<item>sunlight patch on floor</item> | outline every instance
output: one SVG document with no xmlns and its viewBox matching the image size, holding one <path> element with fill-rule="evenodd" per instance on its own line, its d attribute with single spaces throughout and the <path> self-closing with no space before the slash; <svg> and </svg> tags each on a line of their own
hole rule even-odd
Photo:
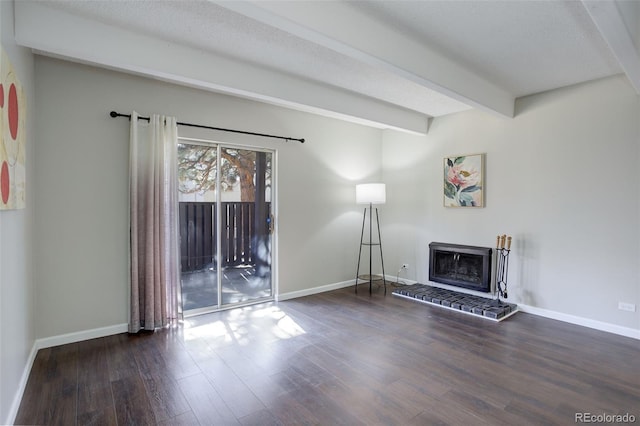
<svg viewBox="0 0 640 426">
<path fill-rule="evenodd" d="M 184 323 L 184 337 L 185 341 L 200 339 L 222 340 L 224 342 L 233 342 L 243 345 L 249 344 L 252 340 L 252 331 L 263 340 L 265 331 L 270 332 L 273 337 L 283 340 L 306 334 L 305 330 L 292 318 L 276 306 L 269 306 L 265 307 L 248 307 L 235 309 L 225 313 L 225 318 L 202 324 L 202 318 L 186 319 Z"/>
</svg>

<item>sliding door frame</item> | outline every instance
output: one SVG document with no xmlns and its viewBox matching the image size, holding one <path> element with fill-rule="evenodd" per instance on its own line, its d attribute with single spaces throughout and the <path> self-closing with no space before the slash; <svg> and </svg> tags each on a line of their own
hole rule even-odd
<svg viewBox="0 0 640 426">
<path fill-rule="evenodd" d="M 234 303 L 222 304 L 222 222 L 221 205 L 222 201 L 221 194 L 221 173 L 216 174 L 216 214 L 216 272 L 217 302 L 215 306 L 184 310 L 182 304 L 182 277 L 180 253 L 176 256 L 181 276 L 180 296 L 182 313 L 184 318 L 246 306 L 277 300 L 278 284 L 278 231 L 278 213 L 278 193 L 277 170 L 278 159 L 277 150 L 261 147 L 204 139 L 185 137 L 178 137 L 178 143 L 183 143 L 189 145 L 198 145 L 216 148 L 216 168 L 220 169 L 222 148 L 270 153 L 272 157 L 271 162 L 271 205 L 270 259 L 271 263 L 270 268 L 270 296 Z"/>
</svg>

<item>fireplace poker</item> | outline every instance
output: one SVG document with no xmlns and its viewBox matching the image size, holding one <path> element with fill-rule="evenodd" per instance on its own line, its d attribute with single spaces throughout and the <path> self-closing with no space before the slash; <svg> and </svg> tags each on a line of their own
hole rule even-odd
<svg viewBox="0 0 640 426">
<path fill-rule="evenodd" d="M 496 241 L 496 251 L 497 261 L 496 268 L 496 290 L 497 296 L 493 303 L 498 306 L 503 304 L 499 297 L 508 298 L 507 287 L 508 265 L 508 258 L 512 241 L 512 237 L 504 234 L 502 235 L 498 235 Z"/>
</svg>

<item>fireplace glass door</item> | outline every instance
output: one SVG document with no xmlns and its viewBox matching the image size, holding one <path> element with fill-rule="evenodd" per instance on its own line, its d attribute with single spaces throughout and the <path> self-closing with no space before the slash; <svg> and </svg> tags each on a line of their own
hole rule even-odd
<svg viewBox="0 0 640 426">
<path fill-rule="evenodd" d="M 439 243 L 430 243 L 430 257 L 429 280 L 436 282 L 474 290 L 484 292 L 491 292 L 490 282 L 491 272 L 491 256 L 492 250 L 489 248 Z"/>
</svg>

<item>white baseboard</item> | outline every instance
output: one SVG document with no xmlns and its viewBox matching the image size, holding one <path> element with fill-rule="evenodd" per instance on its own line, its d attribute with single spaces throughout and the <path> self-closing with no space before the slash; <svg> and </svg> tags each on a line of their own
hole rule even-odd
<svg viewBox="0 0 640 426">
<path fill-rule="evenodd" d="M 36 340 L 36 346 L 38 350 L 40 349 L 88 340 L 126 332 L 128 331 L 128 324 L 119 324 L 110 326 L 87 330 L 50 337 Z"/>
<path fill-rule="evenodd" d="M 24 393 L 31 370 L 37 353 L 36 343 L 34 342 L 28 358 L 24 369 L 21 376 L 20 381 L 6 420 L 3 424 L 11 425 L 15 423 L 15 419 L 17 415 Z"/>
<path fill-rule="evenodd" d="M 325 292 L 335 290 L 346 287 L 353 286 L 355 283 L 355 279 L 351 280 L 325 285 L 303 290 L 279 294 L 275 298 L 276 301 L 282 301 L 311 295 Z"/>
<path fill-rule="evenodd" d="M 523 312 L 578 325 L 611 333 L 640 340 L 640 330 L 599 321 L 545 309 L 522 304 L 518 304 L 519 309 Z"/>
<path fill-rule="evenodd" d="M 395 276 L 392 276 L 388 274 L 385 274 L 385 277 L 386 281 L 394 282 L 398 282 L 400 284 L 407 285 L 411 285 L 419 283 L 417 281 L 404 278 Z"/>
<path fill-rule="evenodd" d="M 275 297 L 275 301 L 282 301 L 311 295 L 343 288 L 355 285 L 355 279 L 351 280 L 335 283 L 298 291 L 291 292 L 280 294 Z M 385 279 L 390 282 L 396 282 L 396 277 L 385 273 Z M 416 284 L 416 281 L 405 279 L 400 280 L 404 285 Z M 362 283 L 366 285 L 366 282 Z"/>
</svg>

